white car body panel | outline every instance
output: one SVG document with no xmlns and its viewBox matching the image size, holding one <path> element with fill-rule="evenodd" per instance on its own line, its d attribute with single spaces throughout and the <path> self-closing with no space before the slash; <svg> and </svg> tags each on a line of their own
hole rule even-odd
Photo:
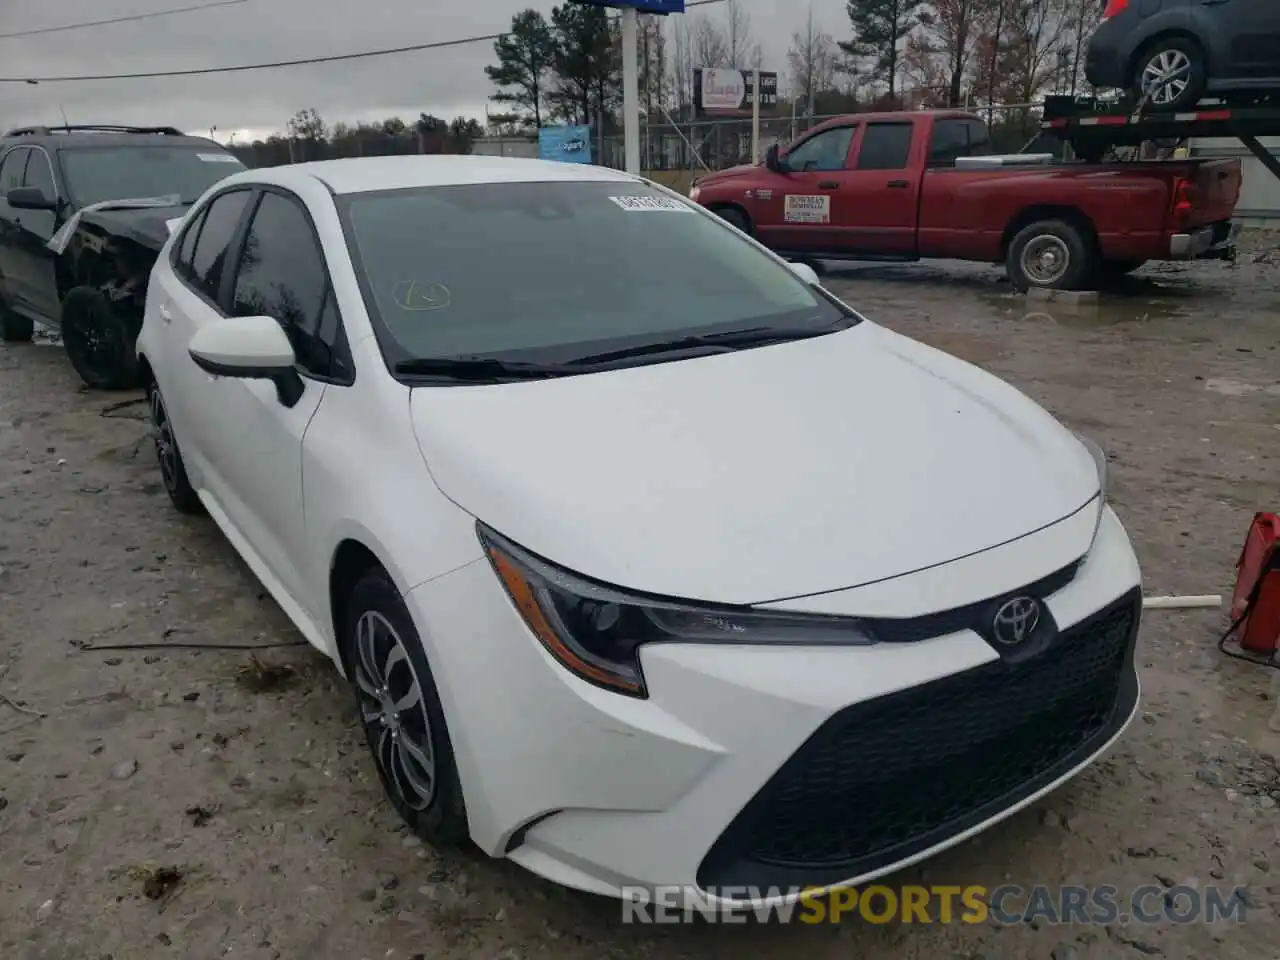
<svg viewBox="0 0 1280 960">
<path fill-rule="evenodd" d="M 1137 562 L 1123 527 L 1099 495 L 1097 467 L 1083 445 L 1029 398 L 978 369 L 869 323 L 817 339 L 575 377 L 511 384 L 410 388 L 389 374 L 356 280 L 332 194 L 429 184 L 634 179 L 604 168 L 492 158 L 398 157 L 310 164 L 240 173 L 214 187 L 262 183 L 286 187 L 303 201 L 316 225 L 356 371 L 349 386 L 307 379 L 299 405 L 285 408 L 270 382 L 207 376 L 186 354 L 193 331 L 217 315 L 172 272 L 166 247 L 153 272 L 139 349 L 164 397 L 194 487 L 221 529 L 306 638 L 342 667 L 329 593 L 338 551 L 357 543 L 385 567 L 413 617 L 448 720 L 472 837 L 488 854 L 508 857 L 557 882 L 616 896 L 625 884 L 698 883 L 698 865 L 723 829 L 810 735 L 841 709 L 999 661 L 995 648 L 971 629 L 914 643 L 869 646 L 753 646 L 671 643 L 640 648 L 648 699 L 625 697 L 589 684 L 556 662 L 519 616 L 480 547 L 476 519 L 551 562 L 607 584 L 680 598 L 854 617 L 917 617 L 1003 595 L 1085 558 L 1073 580 L 1044 601 L 1060 629 L 1069 628 L 1141 587 Z M 911 856 L 827 885 L 862 882 L 956 844 L 1054 789 L 1110 746 L 1136 711 L 1136 699 L 1085 759 L 1019 801 Z"/>
</svg>

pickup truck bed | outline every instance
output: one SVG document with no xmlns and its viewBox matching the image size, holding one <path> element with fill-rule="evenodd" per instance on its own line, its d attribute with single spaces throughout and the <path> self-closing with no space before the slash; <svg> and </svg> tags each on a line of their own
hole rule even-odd
<svg viewBox="0 0 1280 960">
<path fill-rule="evenodd" d="M 849 115 L 820 125 L 782 151 L 771 150 L 765 165 L 737 167 L 698 180 L 690 196 L 781 254 L 797 259 L 913 259 L 939 257 L 1006 263 L 1015 286 L 1078 289 L 1091 286 L 1109 272 L 1125 272 L 1149 260 L 1233 256 L 1237 229 L 1231 220 L 1240 192 L 1240 166 L 1238 160 L 1186 160 L 1101 164 L 1018 164 L 960 168 L 956 158 L 985 153 L 989 140 L 985 125 L 976 116 L 952 111 Z"/>
</svg>

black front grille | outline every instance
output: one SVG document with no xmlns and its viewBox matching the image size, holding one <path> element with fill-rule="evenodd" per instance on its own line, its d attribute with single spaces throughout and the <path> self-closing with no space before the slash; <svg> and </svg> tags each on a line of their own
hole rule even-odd
<svg viewBox="0 0 1280 960">
<path fill-rule="evenodd" d="M 746 806 L 703 860 L 698 877 L 701 886 L 810 885 L 838 882 L 907 858 L 979 823 L 1062 776 L 1105 742 L 1126 721 L 1138 694 L 1132 652 L 1141 610 L 1141 592 L 1134 591 L 1081 623 L 1061 632 L 1043 653 L 1022 662 L 998 661 L 848 708 L 824 724 Z"/>
</svg>

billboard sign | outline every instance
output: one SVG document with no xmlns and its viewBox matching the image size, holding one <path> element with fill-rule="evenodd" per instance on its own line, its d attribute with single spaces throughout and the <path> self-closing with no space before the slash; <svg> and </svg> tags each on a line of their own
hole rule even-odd
<svg viewBox="0 0 1280 960">
<path fill-rule="evenodd" d="M 592 160 L 591 153 L 591 127 L 584 125 L 544 127 L 539 129 L 539 155 L 541 159 L 565 162 L 590 164 Z"/>
<path fill-rule="evenodd" d="M 632 7 L 639 12 L 661 15 L 680 13 L 685 13 L 686 0 L 576 0 L 574 1 L 591 5 L 617 8 Z"/>
<path fill-rule="evenodd" d="M 753 72 L 726 68 L 696 68 L 694 72 L 694 88 L 696 111 L 699 116 L 750 117 L 753 111 Z M 760 111 L 763 116 L 775 113 L 778 105 L 778 76 L 776 72 L 760 71 L 761 100 Z"/>
</svg>

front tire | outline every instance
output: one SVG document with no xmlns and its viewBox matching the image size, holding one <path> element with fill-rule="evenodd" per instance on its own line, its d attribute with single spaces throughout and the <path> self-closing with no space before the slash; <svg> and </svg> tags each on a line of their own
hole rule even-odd
<svg viewBox="0 0 1280 960">
<path fill-rule="evenodd" d="M 137 331 L 100 291 L 87 287 L 78 287 L 71 290 L 63 301 L 61 330 L 64 346 L 72 365 L 85 384 L 95 389 L 112 390 L 128 389 L 137 385 L 138 369 L 135 351 Z"/>
<path fill-rule="evenodd" d="M 407 607 L 385 571 L 376 568 L 366 573 L 349 593 L 341 635 L 342 651 L 361 722 L 385 792 L 395 809 L 418 837 L 436 846 L 454 846 L 465 842 L 470 835 L 461 785 L 437 687 Z"/>
<path fill-rule="evenodd" d="M 721 207 L 714 211 L 721 219 L 748 235 L 752 235 L 752 225 L 749 217 L 742 209 L 735 207 Z"/>
<path fill-rule="evenodd" d="M 169 417 L 158 387 L 154 382 L 147 387 L 147 396 L 158 464 L 160 468 L 164 487 L 173 505 L 180 513 L 193 515 L 203 512 L 203 506 L 198 495 L 190 483 Z"/>
<path fill-rule="evenodd" d="M 1149 87 L 1154 88 L 1147 102 L 1152 110 L 1159 112 L 1174 112 L 1193 109 L 1205 94 L 1207 86 L 1206 56 L 1199 44 L 1187 37 L 1174 36 L 1157 40 L 1138 55 L 1135 62 L 1131 83 L 1131 92 L 1140 103 Z"/>
<path fill-rule="evenodd" d="M 1015 289 L 1024 292 L 1034 287 L 1063 290 L 1078 290 L 1085 284 L 1093 271 L 1095 258 L 1092 245 L 1081 230 L 1071 223 L 1059 220 L 1045 220 L 1027 226 L 1016 234 L 1009 246 L 1006 261 L 1009 277 Z"/>
</svg>

